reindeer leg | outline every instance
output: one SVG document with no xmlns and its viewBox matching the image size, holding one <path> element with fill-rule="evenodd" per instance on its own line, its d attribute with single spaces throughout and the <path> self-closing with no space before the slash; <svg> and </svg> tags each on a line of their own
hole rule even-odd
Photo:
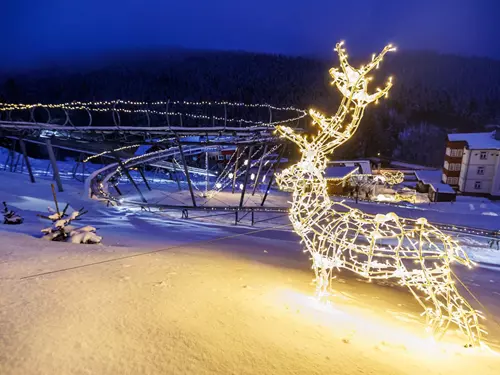
<svg viewBox="0 0 500 375">
<path fill-rule="evenodd" d="M 316 297 L 320 300 L 324 299 L 329 293 L 329 272 L 323 267 L 319 267 L 316 271 Z"/>
<path fill-rule="evenodd" d="M 440 340 L 444 335 L 448 329 L 451 323 L 455 323 L 459 328 L 468 338 L 468 342 L 467 346 L 479 346 L 481 341 L 482 332 L 479 322 L 479 314 L 460 294 L 453 283 L 450 273 L 437 275 L 426 273 L 424 283 L 422 279 L 411 281 L 408 286 L 419 303 L 424 307 L 428 328 L 433 334 L 436 340 Z M 411 285 L 414 285 L 428 296 L 425 301 L 432 301 L 432 307 L 427 306 L 413 290 Z M 443 291 L 442 287 L 443 285 L 447 285 Z"/>
<path fill-rule="evenodd" d="M 450 304 L 449 312 L 451 321 L 458 325 L 459 329 L 469 338 L 466 347 L 480 347 L 483 331 L 480 326 L 479 319 L 481 317 L 480 313 L 471 306 L 459 292 L 454 284 L 448 292 L 449 296 Z"/>
</svg>

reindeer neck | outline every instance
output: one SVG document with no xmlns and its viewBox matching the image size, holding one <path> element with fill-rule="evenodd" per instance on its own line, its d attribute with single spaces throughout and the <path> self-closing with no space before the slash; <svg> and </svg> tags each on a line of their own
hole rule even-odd
<svg viewBox="0 0 500 375">
<path fill-rule="evenodd" d="M 324 209 L 326 203 L 330 203 L 330 199 L 328 194 L 326 180 L 322 174 L 320 181 L 312 181 L 308 183 L 300 184 L 293 193 L 292 208 L 291 212 L 294 213 L 303 219 L 315 214 Z"/>
</svg>

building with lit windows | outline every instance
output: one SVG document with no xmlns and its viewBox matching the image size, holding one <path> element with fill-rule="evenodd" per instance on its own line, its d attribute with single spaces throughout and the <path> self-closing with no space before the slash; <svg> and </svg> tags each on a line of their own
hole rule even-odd
<svg viewBox="0 0 500 375">
<path fill-rule="evenodd" d="M 451 185 L 463 194 L 489 196 L 493 198 L 500 198 L 500 129 L 495 130 L 497 131 L 484 133 L 460 133 L 448 134 L 442 178 L 442 182 Z"/>
</svg>

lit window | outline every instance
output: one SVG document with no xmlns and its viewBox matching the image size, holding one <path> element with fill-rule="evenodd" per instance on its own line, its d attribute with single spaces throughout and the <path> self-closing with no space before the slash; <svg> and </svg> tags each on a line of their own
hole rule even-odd
<svg viewBox="0 0 500 375">
<path fill-rule="evenodd" d="M 474 184 L 474 189 L 481 189 L 481 181 L 476 181 Z"/>
<path fill-rule="evenodd" d="M 481 151 L 480 154 L 480 159 L 482 160 L 486 160 L 487 158 L 487 152 L 483 151 Z"/>
<path fill-rule="evenodd" d="M 462 156 L 463 150 L 459 149 L 451 149 L 451 156 L 454 157 L 460 157 Z"/>
<path fill-rule="evenodd" d="M 452 185 L 458 185 L 458 177 L 448 177 L 446 181 L 447 184 Z"/>
<path fill-rule="evenodd" d="M 484 167 L 480 166 L 481 167 L 477 167 L 477 174 L 480 175 L 484 175 Z"/>
</svg>

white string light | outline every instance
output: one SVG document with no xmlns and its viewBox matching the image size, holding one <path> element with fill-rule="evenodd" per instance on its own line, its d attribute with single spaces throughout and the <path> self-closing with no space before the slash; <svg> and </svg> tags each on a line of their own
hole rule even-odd
<svg viewBox="0 0 500 375">
<path fill-rule="evenodd" d="M 257 126 L 273 126 L 279 124 L 297 121 L 307 116 L 307 112 L 303 110 L 292 107 L 277 107 L 267 104 L 251 104 L 224 102 L 213 102 L 203 101 L 199 102 L 181 101 L 175 101 L 167 102 L 163 101 L 151 102 L 140 102 L 117 100 L 111 101 L 83 102 L 76 101 L 70 103 L 54 104 L 44 104 L 40 103 L 32 104 L 26 104 L 0 103 L 0 111 L 11 111 L 30 110 L 39 108 L 52 109 L 60 109 L 72 111 L 83 110 L 94 112 L 112 112 L 152 114 L 164 116 L 181 116 L 196 119 L 237 123 L 242 123 Z M 209 116 L 189 113 L 177 112 L 171 112 L 160 110 L 136 108 L 129 109 L 131 106 L 168 106 L 166 105 L 203 106 L 223 106 L 253 108 L 260 108 L 282 112 L 297 112 L 297 116 L 286 120 L 278 121 L 257 121 L 217 116 Z M 115 107 L 118 105 L 124 106 L 129 108 Z"/>
<path fill-rule="evenodd" d="M 340 69 L 331 69 L 330 73 L 334 79 L 334 83 L 344 98 L 335 116 L 328 118 L 311 109 L 310 114 L 315 125 L 319 127 L 319 134 L 310 141 L 286 126 L 277 126 L 277 132 L 297 145 L 302 155 L 300 162 L 286 169 L 276 177 L 281 189 L 292 191 L 293 197 L 289 216 L 295 230 L 301 237 L 306 249 L 311 255 L 315 277 L 317 296 L 324 296 L 329 290 L 335 269 L 345 268 L 355 272 L 368 279 L 395 279 L 408 288 L 423 308 L 429 328 L 434 334 L 443 335 L 452 323 L 456 324 L 468 338 L 470 345 L 480 345 L 482 334 L 486 332 L 480 327 L 479 320 L 483 315 L 472 307 L 456 288 L 450 266 L 453 261 L 469 266 L 473 264 L 456 241 L 422 218 L 415 220 L 400 218 L 394 213 L 371 215 L 350 207 L 342 202 L 332 201 L 327 191 L 327 181 L 324 174 L 330 153 L 349 139 L 357 129 L 366 106 L 387 95 L 392 85 L 390 78 L 384 89 L 377 89 L 373 95 L 368 93 L 369 72 L 378 67 L 385 54 L 395 49 L 389 45 L 367 65 L 357 69 L 349 64 L 341 42 L 336 47 L 340 61 Z"/>
</svg>

